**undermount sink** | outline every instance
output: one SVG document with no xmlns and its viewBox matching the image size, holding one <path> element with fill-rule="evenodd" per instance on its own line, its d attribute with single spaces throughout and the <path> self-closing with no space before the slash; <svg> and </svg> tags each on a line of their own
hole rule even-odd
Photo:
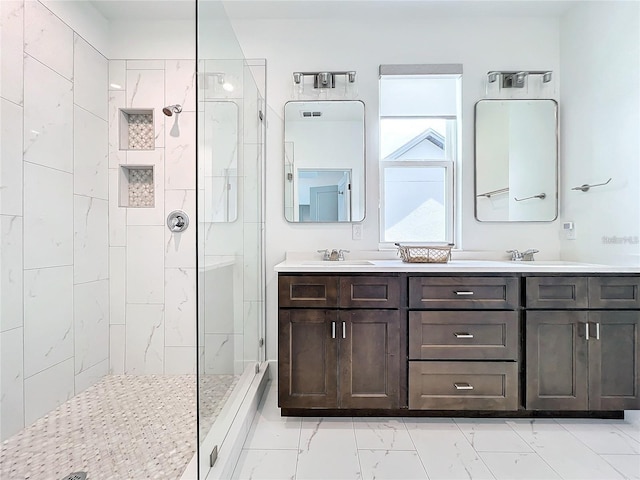
<svg viewBox="0 0 640 480">
<path fill-rule="evenodd" d="M 374 265 L 374 263 L 370 261 L 366 260 L 353 260 L 331 261 L 318 260 L 316 261 L 304 261 L 300 263 L 303 265 L 308 265 L 334 267 L 344 265 Z"/>
</svg>

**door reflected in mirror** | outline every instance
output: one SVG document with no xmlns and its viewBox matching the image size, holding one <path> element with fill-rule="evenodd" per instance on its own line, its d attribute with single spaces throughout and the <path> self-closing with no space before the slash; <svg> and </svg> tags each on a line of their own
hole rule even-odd
<svg viewBox="0 0 640 480">
<path fill-rule="evenodd" d="M 365 212 L 364 104 L 360 101 L 312 101 L 308 102 L 292 101 L 285 104 L 285 163 L 284 167 L 285 183 L 285 218 L 290 222 L 332 223 L 337 222 L 358 222 L 363 220 Z"/>
<path fill-rule="evenodd" d="M 478 221 L 513 222 L 522 221 L 554 221 L 557 217 L 557 182 L 558 160 L 557 103 L 553 100 L 528 100 L 482 100 L 476 103 L 475 114 L 475 213 Z"/>
</svg>

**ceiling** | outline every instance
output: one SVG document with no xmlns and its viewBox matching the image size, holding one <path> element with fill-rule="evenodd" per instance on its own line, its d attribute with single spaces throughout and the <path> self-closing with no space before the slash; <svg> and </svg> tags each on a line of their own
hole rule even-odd
<svg viewBox="0 0 640 480">
<path fill-rule="evenodd" d="M 385 20 L 404 18 L 414 18 L 422 16 L 437 17 L 461 16 L 465 17 L 488 16 L 537 16 L 558 17 L 578 1 L 589 0 L 224 0 L 224 5 L 228 16 L 233 19 L 302 19 L 321 18 L 376 19 Z M 89 0 L 107 20 L 179 20 L 195 19 L 196 7 L 196 0 Z M 199 0 L 205 2 L 214 0 Z"/>
</svg>

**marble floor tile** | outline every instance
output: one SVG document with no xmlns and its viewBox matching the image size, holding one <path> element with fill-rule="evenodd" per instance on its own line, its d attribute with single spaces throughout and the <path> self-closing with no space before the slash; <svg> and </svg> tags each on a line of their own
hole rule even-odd
<svg viewBox="0 0 640 480">
<path fill-rule="evenodd" d="M 383 450 L 359 450 L 358 452 L 362 473 L 363 480 L 428 480 L 428 477 L 419 457 L 415 451 Z"/>
<path fill-rule="evenodd" d="M 235 470 L 231 479 L 238 480 L 294 480 L 296 477 L 296 468 L 297 450 L 288 450 L 267 449 L 263 450 L 244 450 L 242 451 Z"/>
<path fill-rule="evenodd" d="M 317 479 L 321 480 L 336 479 L 361 479 L 353 423 L 351 419 L 335 418 L 304 418 L 302 422 L 298 455 L 297 480 Z"/>
<path fill-rule="evenodd" d="M 490 479 L 494 478 L 478 454 L 452 419 L 443 419 L 422 418 L 418 419 L 405 419 L 405 423 L 428 475 L 432 479 L 442 480 L 447 479 Z"/>
<path fill-rule="evenodd" d="M 636 441 L 626 434 L 620 429 L 613 425 L 607 420 L 591 420 L 587 421 L 578 419 L 558 420 L 561 425 L 597 454 L 640 454 L 640 442 Z"/>
<path fill-rule="evenodd" d="M 402 419 L 390 418 L 366 418 L 353 418 L 354 427 L 358 449 L 373 450 L 416 450 Z"/>
<path fill-rule="evenodd" d="M 297 450 L 299 442 L 301 426 L 301 419 L 298 417 L 281 417 L 279 409 L 277 407 L 277 389 L 269 389 L 263 398 L 255 416 L 243 448 L 246 449 L 290 449 Z"/>
<path fill-rule="evenodd" d="M 620 479 L 625 478 L 603 459 L 570 433 L 554 420 L 522 420 L 513 420 L 507 422 L 522 439 L 526 441 L 545 462 L 564 479 L 589 480 L 587 479 L 608 480 Z"/>
<path fill-rule="evenodd" d="M 505 420 L 499 419 L 466 419 L 458 418 L 454 421 L 475 450 L 479 452 L 487 452 L 520 453 L 533 452 L 532 448 L 525 442 L 506 424 Z"/>
<path fill-rule="evenodd" d="M 626 478 L 640 480 L 640 454 L 600 454 L 596 451 L 635 451 L 637 425 L 622 421 L 585 419 L 567 420 L 541 419 L 478 419 L 369 417 L 347 418 L 315 417 L 311 418 L 281 417 L 277 402 L 277 382 L 271 382 L 260 405 L 233 478 L 312 480 L 398 479 L 407 480 L 484 479 L 507 480 L 613 480 Z M 299 443 L 296 451 L 296 437 L 299 433 Z"/>
<path fill-rule="evenodd" d="M 640 442 L 640 424 L 637 424 L 625 421 L 620 421 L 611 424 L 614 426 L 625 433 L 625 434 L 629 436 L 637 442 Z"/>
<path fill-rule="evenodd" d="M 481 452 L 480 456 L 491 471 L 497 480 L 549 480 L 562 478 L 536 453 L 513 453 Z"/>
<path fill-rule="evenodd" d="M 634 480 L 640 480 L 640 455 L 603 455 L 602 458 L 606 461 L 627 479 Z"/>
</svg>

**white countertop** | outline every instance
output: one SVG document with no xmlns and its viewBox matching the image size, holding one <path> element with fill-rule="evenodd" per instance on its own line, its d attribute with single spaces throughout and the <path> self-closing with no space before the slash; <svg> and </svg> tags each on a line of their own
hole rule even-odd
<svg viewBox="0 0 640 480">
<path fill-rule="evenodd" d="M 595 273 L 640 273 L 640 266 L 618 266 L 582 263 L 553 260 L 519 261 L 459 259 L 453 259 L 446 263 L 405 263 L 398 259 L 388 258 L 389 254 L 382 254 L 374 252 L 367 256 L 360 252 L 347 256 L 346 261 L 322 261 L 318 254 L 306 254 L 298 252 L 287 253 L 286 260 L 274 266 L 275 272 L 304 273 L 330 272 L 343 273 L 394 272 L 437 273 L 570 273 L 584 274 Z"/>
</svg>

